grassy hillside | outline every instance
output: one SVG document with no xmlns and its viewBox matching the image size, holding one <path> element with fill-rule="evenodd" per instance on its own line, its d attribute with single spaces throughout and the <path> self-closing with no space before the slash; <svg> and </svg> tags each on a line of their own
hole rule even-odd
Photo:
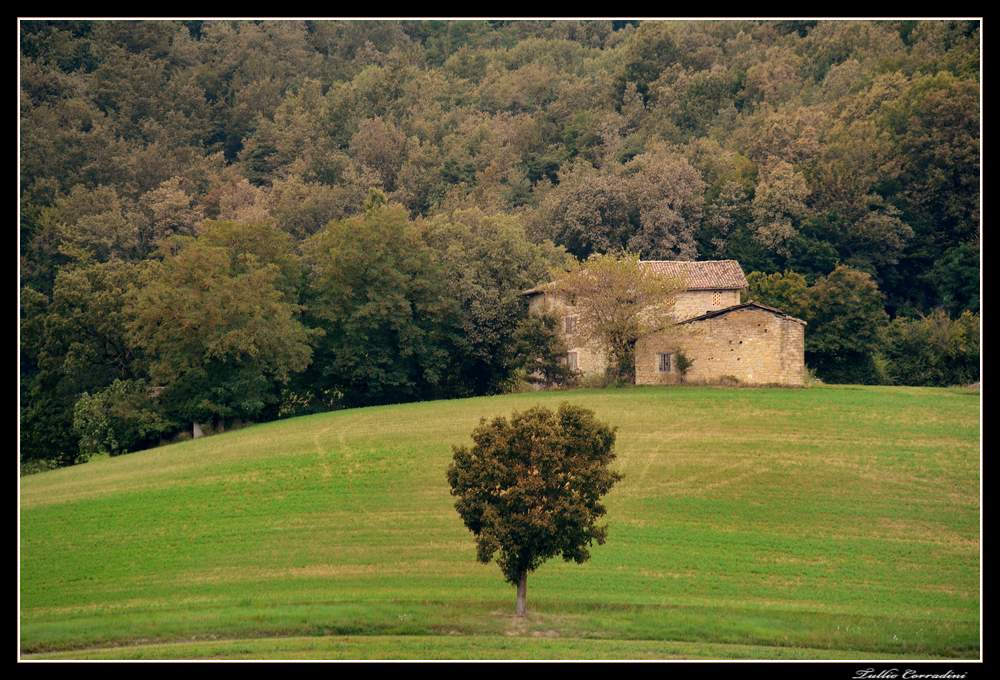
<svg viewBox="0 0 1000 680">
<path fill-rule="evenodd" d="M 979 658 L 979 395 L 962 390 L 840 386 L 808 389 L 643 388 L 526 394 L 340 411 L 261 425 L 225 434 L 21 479 L 21 652 L 78 657 L 517 658 L 685 657 L 690 658 Z M 528 579 L 528 620 L 513 618 L 514 594 L 495 566 L 477 564 L 473 541 L 452 507 L 445 475 L 453 444 L 465 442 L 479 418 L 564 400 L 583 404 L 619 428 L 617 466 L 626 476 L 608 498 L 609 539 L 584 566 L 550 560 Z"/>
</svg>

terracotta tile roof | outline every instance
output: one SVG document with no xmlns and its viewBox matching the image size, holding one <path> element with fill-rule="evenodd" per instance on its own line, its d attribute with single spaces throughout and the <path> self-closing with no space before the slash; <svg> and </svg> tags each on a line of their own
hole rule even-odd
<svg viewBox="0 0 1000 680">
<path fill-rule="evenodd" d="M 687 281 L 687 290 L 694 290 L 741 289 L 748 288 L 748 283 L 742 269 L 736 260 L 701 261 L 650 261 L 640 261 L 640 264 L 649 267 L 655 272 L 666 274 L 673 277 L 685 277 Z"/>
<path fill-rule="evenodd" d="M 737 260 L 699 261 L 648 261 L 640 261 L 640 265 L 649 267 L 655 272 L 688 280 L 686 290 L 737 290 L 749 287 L 743 271 Z M 543 293 L 550 284 L 542 284 L 521 292 L 523 296 Z"/>
<path fill-rule="evenodd" d="M 704 320 L 724 315 L 737 310 L 753 307 L 802 324 L 807 326 L 807 322 L 792 316 L 776 308 L 752 301 L 720 309 L 709 311 L 704 314 L 678 322 L 683 324 L 695 321 Z"/>
</svg>

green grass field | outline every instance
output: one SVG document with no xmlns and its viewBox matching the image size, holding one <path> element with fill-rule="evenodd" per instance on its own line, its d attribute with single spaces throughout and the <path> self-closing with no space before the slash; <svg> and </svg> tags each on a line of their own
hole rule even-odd
<svg viewBox="0 0 1000 680">
<path fill-rule="evenodd" d="M 537 393 L 348 410 L 282 421 L 27 477 L 21 479 L 21 650 L 24 658 L 548 658 L 979 659 L 980 593 L 979 395 L 963 389 L 826 386 L 806 389 L 643 388 Z M 528 618 L 513 617 L 514 593 L 495 565 L 479 565 L 471 536 L 455 513 L 445 476 L 453 444 L 466 443 L 479 418 L 567 400 L 584 405 L 618 428 L 617 467 L 626 476 L 608 497 L 609 538 L 583 566 L 554 559 L 528 577 Z"/>
</svg>

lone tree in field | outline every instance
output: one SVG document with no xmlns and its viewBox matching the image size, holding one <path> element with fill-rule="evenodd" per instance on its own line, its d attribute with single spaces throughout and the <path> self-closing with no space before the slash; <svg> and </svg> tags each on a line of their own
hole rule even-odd
<svg viewBox="0 0 1000 680">
<path fill-rule="evenodd" d="M 454 459 L 447 473 L 452 495 L 458 497 L 455 508 L 476 539 L 478 561 L 488 563 L 495 557 L 507 581 L 517 586 L 517 616 L 526 615 L 526 575 L 551 557 L 561 554 L 565 560 L 582 563 L 591 557 L 588 548 L 593 542 L 604 544 L 608 528 L 595 522 L 607 512 L 600 500 L 622 476 L 607 467 L 614 459 L 615 430 L 596 420 L 593 411 L 563 402 L 556 413 L 539 406 L 506 418 L 498 417 L 489 422 L 483 419 L 473 433 L 474 447 L 454 447 Z"/>
<path fill-rule="evenodd" d="M 686 281 L 664 275 L 642 265 L 638 254 L 592 254 L 586 261 L 558 278 L 551 285 L 551 291 L 565 299 L 574 309 L 577 316 L 577 332 L 587 342 L 594 342 L 606 351 L 610 378 L 631 383 L 634 379 L 634 351 L 637 340 L 644 335 L 673 327 L 679 335 L 682 331 L 675 325 L 674 306 L 678 296 L 686 287 Z"/>
</svg>

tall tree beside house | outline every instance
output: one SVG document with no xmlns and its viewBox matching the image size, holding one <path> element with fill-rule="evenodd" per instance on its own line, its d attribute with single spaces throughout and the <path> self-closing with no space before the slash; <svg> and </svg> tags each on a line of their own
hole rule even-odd
<svg viewBox="0 0 1000 680">
<path fill-rule="evenodd" d="M 556 279 L 551 285 L 551 291 L 570 303 L 577 315 L 577 331 L 584 342 L 594 342 L 606 352 L 611 378 L 629 383 L 634 380 L 634 351 L 637 340 L 650 333 L 670 328 L 679 334 L 684 332 L 676 323 L 673 310 L 677 297 L 686 287 L 685 281 L 654 272 L 651 268 L 640 266 L 639 255 L 623 252 L 619 254 L 593 255 Z"/>
<path fill-rule="evenodd" d="M 340 394 L 339 403 L 351 406 L 400 402 L 462 394 L 454 362 L 463 333 L 458 313 L 459 301 L 449 295 L 450 289 L 445 269 L 428 246 L 402 206 L 382 203 L 384 196 L 374 193 L 364 214 L 349 219 L 331 222 L 304 245 L 308 274 L 306 302 L 308 320 L 324 332 L 317 345 L 316 362 L 304 377 L 315 393 Z"/>
<path fill-rule="evenodd" d="M 853 383 L 871 383 L 876 381 L 874 356 L 879 347 L 881 330 L 889 320 L 884 308 L 884 296 L 870 274 L 840 264 L 832 273 L 816 282 L 810 289 L 813 311 L 805 346 L 807 362 L 816 369 L 818 376 L 830 382 Z"/>
<path fill-rule="evenodd" d="M 548 559 L 560 554 L 564 560 L 582 563 L 590 558 L 589 545 L 605 543 L 608 528 L 595 523 L 607 512 L 601 500 L 622 477 L 608 468 L 614 459 L 615 430 L 596 419 L 593 411 L 563 402 L 556 413 L 541 406 L 490 421 L 483 419 L 472 434 L 473 447 L 455 447 L 453 461 L 446 474 L 453 494 L 457 499 L 455 507 L 463 521 L 476 538 L 478 561 L 488 563 L 495 558 L 506 580 L 517 587 L 516 614 L 525 616 L 527 575 Z"/>
<path fill-rule="evenodd" d="M 568 264 L 566 251 L 550 242 L 534 243 L 527 238 L 523 225 L 516 216 L 487 214 L 475 208 L 439 215 L 420 224 L 422 237 L 434 250 L 437 259 L 443 264 L 450 290 L 445 294 L 458 302 L 463 332 L 458 359 L 462 383 L 470 387 L 475 394 L 495 393 L 510 381 L 515 370 L 521 367 L 525 359 L 515 337 L 526 318 L 528 304 L 522 292 L 548 277 L 550 269 Z"/>
<path fill-rule="evenodd" d="M 749 287 L 746 293 L 747 299 L 769 305 L 780 309 L 791 315 L 808 322 L 813 316 L 813 302 L 807 280 L 802 274 L 791 271 L 769 274 L 754 271 L 747 276 Z"/>
<path fill-rule="evenodd" d="M 531 314 L 520 321 L 513 337 L 513 351 L 516 365 L 527 382 L 544 387 L 560 387 L 573 384 L 578 377 L 575 370 L 566 362 L 567 348 L 565 338 L 560 331 L 561 321 L 552 314 Z"/>
<path fill-rule="evenodd" d="M 159 398 L 169 414 L 195 424 L 210 419 L 218 423 L 228 418 L 248 419 L 275 414 L 281 386 L 295 373 L 304 370 L 311 360 L 310 331 L 298 320 L 299 306 L 289 301 L 281 289 L 281 275 L 276 265 L 263 262 L 255 255 L 246 251 L 235 256 L 229 249 L 197 240 L 179 240 L 176 252 L 165 254 L 162 261 L 150 261 L 141 286 L 129 300 L 131 341 L 147 353 L 152 384 L 165 388 Z"/>
</svg>

